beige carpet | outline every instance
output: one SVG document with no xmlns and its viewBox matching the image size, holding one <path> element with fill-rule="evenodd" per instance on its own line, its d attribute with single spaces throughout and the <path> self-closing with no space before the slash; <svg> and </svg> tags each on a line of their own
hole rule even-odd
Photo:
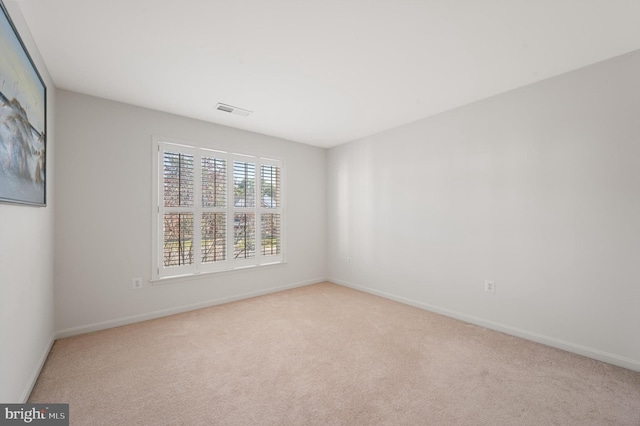
<svg viewBox="0 0 640 426">
<path fill-rule="evenodd" d="M 323 283 L 178 315 L 56 341 L 28 402 L 70 402 L 71 425 L 583 425 L 640 425 L 640 373 L 627 370 L 454 320 L 333 284 Z"/>
</svg>

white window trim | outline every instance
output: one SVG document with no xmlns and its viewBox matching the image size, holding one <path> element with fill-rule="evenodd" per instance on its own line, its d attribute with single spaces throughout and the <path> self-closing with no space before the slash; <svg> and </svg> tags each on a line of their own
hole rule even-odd
<svg viewBox="0 0 640 426">
<path fill-rule="evenodd" d="M 286 179 L 284 161 L 269 156 L 227 152 L 172 138 L 162 137 L 153 135 L 152 140 L 152 266 L 151 282 L 156 282 L 194 277 L 205 274 L 224 273 L 247 270 L 286 263 Z M 200 154 L 208 152 L 215 153 L 216 158 L 225 158 L 227 167 L 227 202 L 225 208 L 206 208 L 206 211 L 225 211 L 227 216 L 227 254 L 225 262 L 204 264 L 199 262 L 201 254 L 200 242 L 201 232 L 199 215 L 203 210 L 198 202 L 201 198 L 201 185 L 194 185 L 194 207 L 183 208 L 194 213 L 194 259 L 198 260 L 192 265 L 186 265 L 178 267 L 166 268 L 162 265 L 163 241 L 162 216 L 165 210 L 177 211 L 182 208 L 166 208 L 162 206 L 161 163 L 164 145 L 173 145 L 179 147 L 181 151 L 194 153 L 194 176 L 201 176 Z M 239 209 L 233 205 L 233 159 L 246 161 L 248 159 L 255 162 L 256 184 L 255 196 L 256 208 L 249 209 L 255 213 L 255 257 L 250 259 L 234 260 L 233 227 L 233 213 Z M 260 191 L 261 185 L 261 165 L 276 165 L 280 167 L 280 207 L 276 209 L 262 208 Z M 260 218 L 262 213 L 280 213 L 280 255 L 262 256 L 262 236 Z"/>
</svg>

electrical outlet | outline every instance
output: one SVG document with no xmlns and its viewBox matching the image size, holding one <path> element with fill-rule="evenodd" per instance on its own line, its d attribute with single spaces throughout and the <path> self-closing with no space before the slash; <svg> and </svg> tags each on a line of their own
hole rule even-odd
<svg viewBox="0 0 640 426">
<path fill-rule="evenodd" d="M 132 285 L 133 289 L 139 289 L 143 288 L 143 282 L 142 278 L 133 278 L 132 281 Z"/>
<path fill-rule="evenodd" d="M 485 280 L 484 283 L 484 288 L 485 292 L 493 294 L 495 294 L 495 284 L 493 281 Z"/>
</svg>

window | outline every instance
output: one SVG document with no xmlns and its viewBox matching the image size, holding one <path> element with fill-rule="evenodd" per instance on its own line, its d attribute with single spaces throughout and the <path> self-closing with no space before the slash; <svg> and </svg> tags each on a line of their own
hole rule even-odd
<svg viewBox="0 0 640 426">
<path fill-rule="evenodd" d="M 153 153 L 157 155 L 154 168 L 154 279 L 193 274 L 230 270 L 238 268 L 283 262 L 283 169 L 280 161 L 266 158 L 213 150 L 169 142 L 155 140 Z"/>
</svg>

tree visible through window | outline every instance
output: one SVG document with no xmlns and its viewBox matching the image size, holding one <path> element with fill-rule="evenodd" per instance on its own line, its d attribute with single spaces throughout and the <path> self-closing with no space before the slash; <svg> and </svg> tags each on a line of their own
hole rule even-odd
<svg viewBox="0 0 640 426">
<path fill-rule="evenodd" d="M 193 264 L 193 213 L 182 213 L 176 208 L 193 206 L 193 175 L 194 171 L 193 156 L 177 152 L 166 152 L 163 159 L 163 204 L 166 209 L 164 215 L 164 266 L 173 266 Z"/>
</svg>

